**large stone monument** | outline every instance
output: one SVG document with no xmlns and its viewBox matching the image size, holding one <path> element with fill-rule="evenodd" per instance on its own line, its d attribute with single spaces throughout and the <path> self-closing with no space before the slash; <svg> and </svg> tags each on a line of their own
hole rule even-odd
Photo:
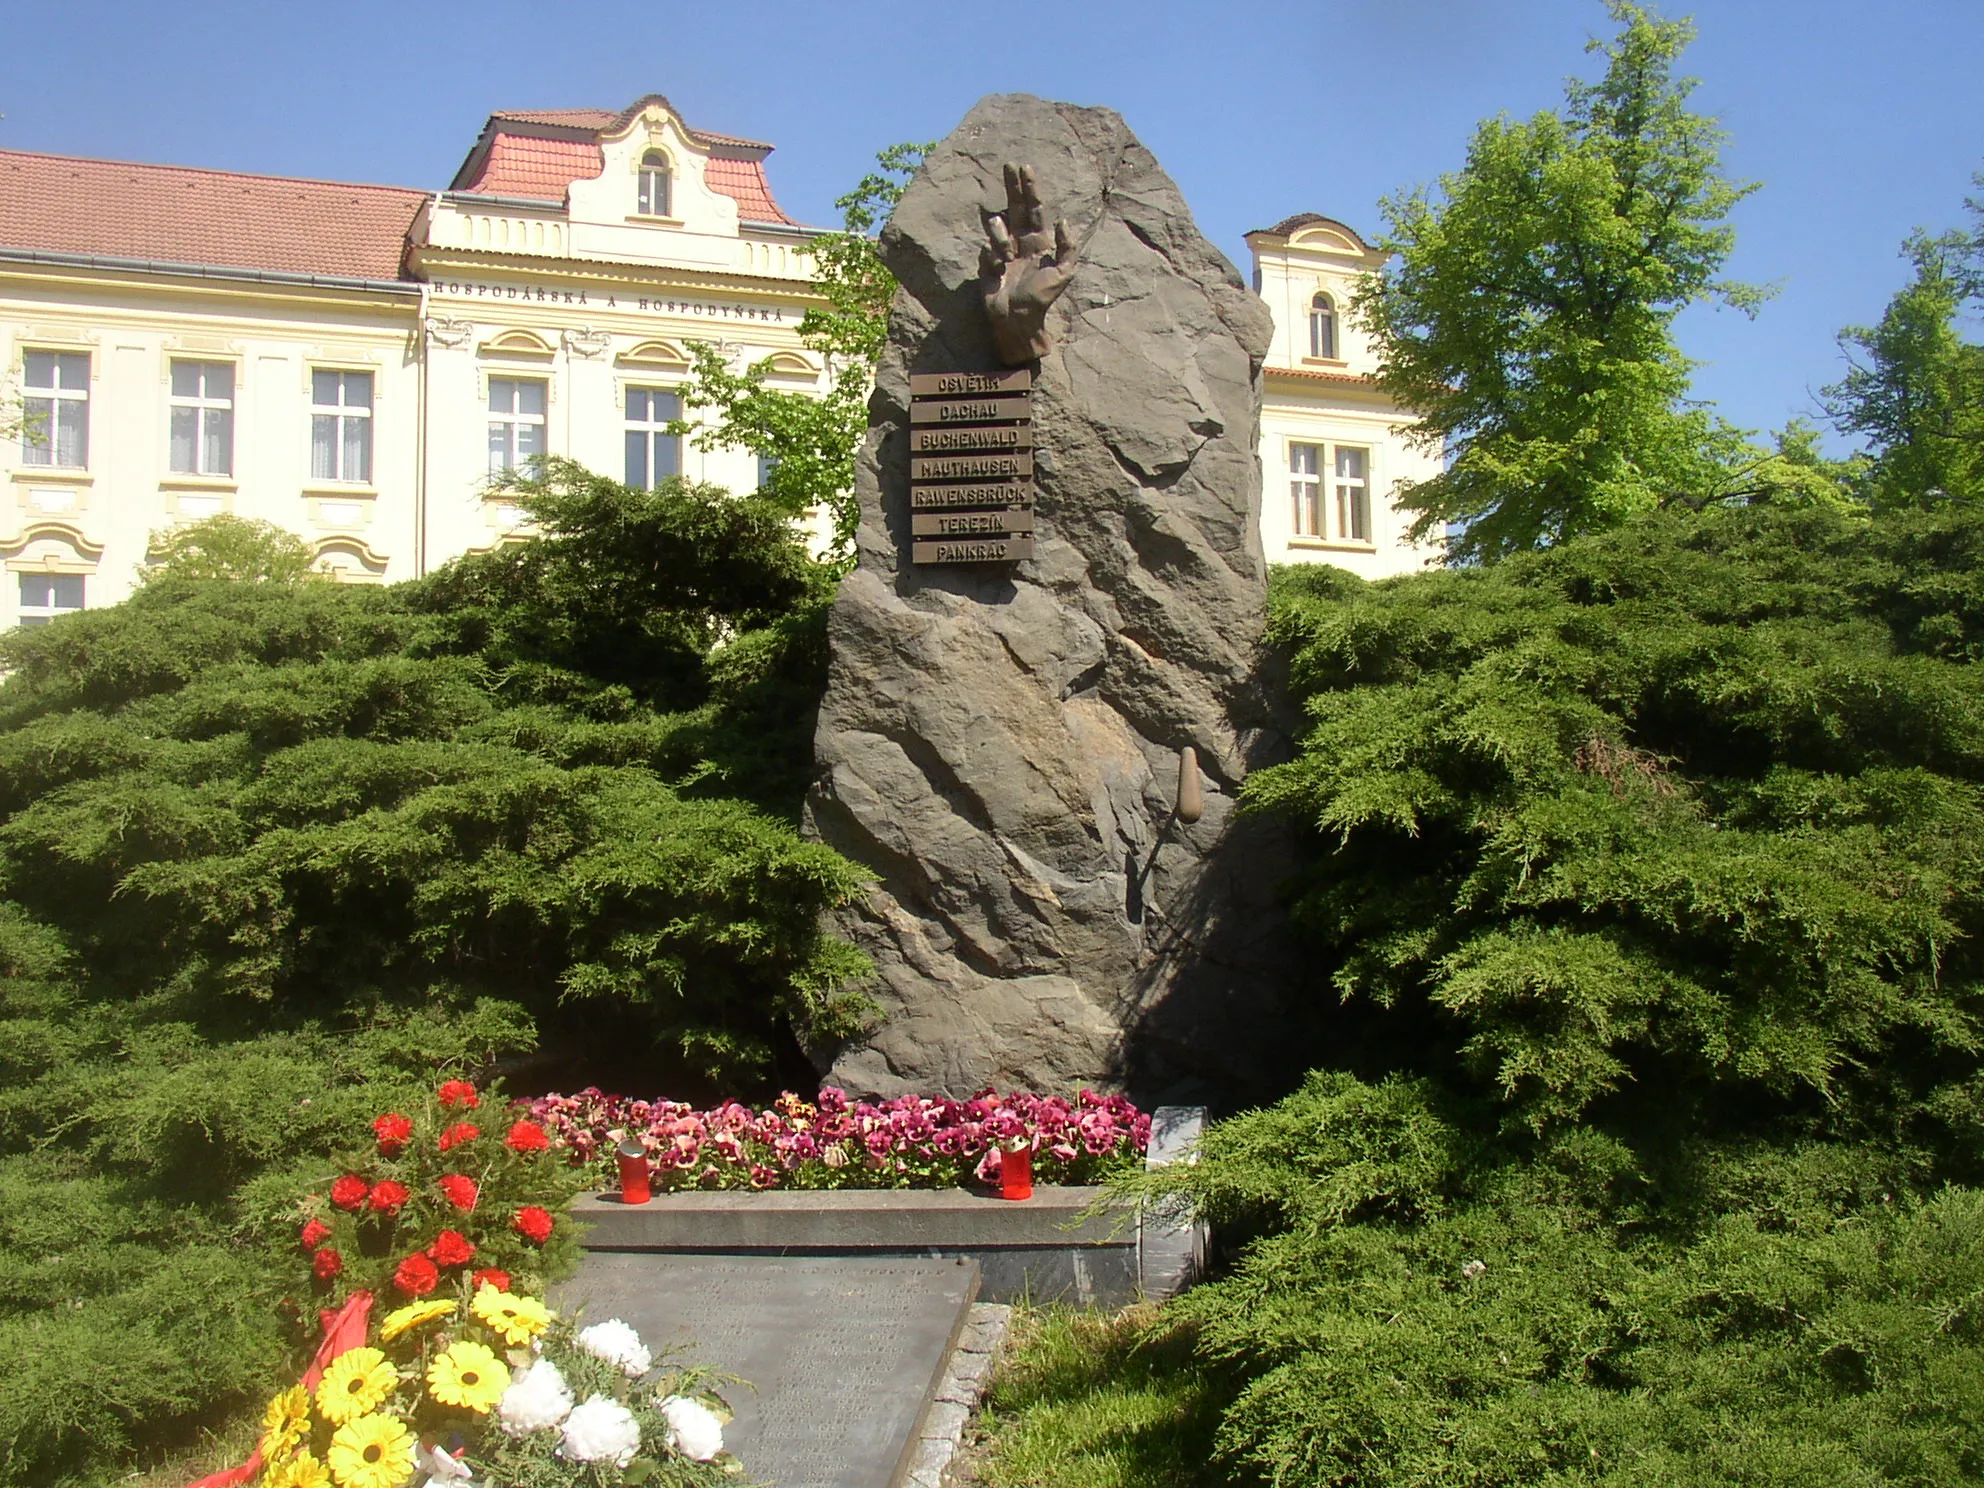
<svg viewBox="0 0 1984 1488">
<path fill-rule="evenodd" d="M 1271 716 L 1257 656 L 1264 598 L 1255 444 L 1270 315 L 1195 225 L 1176 187 L 1114 112 L 1012 95 L 985 98 L 926 160 L 882 236 L 882 254 L 900 281 L 858 473 L 858 562 L 831 611 L 831 672 L 818 723 L 810 829 L 876 874 L 877 884 L 838 927 L 873 957 L 880 1019 L 865 1038 L 815 1054 L 837 1083 L 877 1094 L 1100 1082 L 1159 1096 L 1257 1078 L 1289 1044 L 1289 965 L 1277 895 L 1288 857 L 1276 827 L 1234 817 L 1235 792 L 1247 773 L 1285 747 L 1286 721 Z"/>
</svg>

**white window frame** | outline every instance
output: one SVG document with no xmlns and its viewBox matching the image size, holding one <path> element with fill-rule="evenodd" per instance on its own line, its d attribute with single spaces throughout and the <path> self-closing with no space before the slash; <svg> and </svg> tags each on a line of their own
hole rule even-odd
<svg viewBox="0 0 1984 1488">
<path fill-rule="evenodd" d="M 547 378 L 517 377 L 491 375 L 487 379 L 487 425 L 491 444 L 500 429 L 504 440 L 504 456 L 507 463 L 497 464 L 495 450 L 490 448 L 490 475 L 501 475 L 521 469 L 531 459 L 548 451 L 548 412 L 550 401 L 550 386 Z M 526 386 L 534 386 L 542 390 L 542 413 L 530 414 L 519 411 L 520 398 L 517 391 Z M 538 450 L 520 456 L 520 430 L 534 427 L 538 432 Z M 499 410 L 496 406 L 499 386 L 511 389 L 508 408 Z"/>
<path fill-rule="evenodd" d="M 1291 529 L 1295 537 L 1320 538 L 1326 536 L 1323 526 L 1322 474 L 1328 446 L 1320 442 L 1288 441 L 1288 458 Z"/>
<path fill-rule="evenodd" d="M 1348 543 L 1367 544 L 1372 543 L 1370 497 L 1371 452 L 1368 447 L 1346 444 L 1332 447 L 1332 511 L 1336 522 L 1338 540 Z M 1346 471 L 1346 457 L 1354 457 L 1358 467 L 1355 471 Z"/>
<path fill-rule="evenodd" d="M 635 437 L 642 441 L 643 480 L 637 484 L 631 460 L 625 461 L 625 484 L 640 489 L 653 489 L 660 479 L 683 473 L 683 438 L 668 432 L 667 425 L 682 417 L 680 387 L 633 383 L 623 387 L 621 402 L 623 421 L 623 449 Z M 648 417 L 636 420 L 628 406 L 633 396 L 638 394 L 650 397 L 661 395 L 675 400 L 676 412 L 667 418 L 655 419 L 650 402 Z M 660 475 L 655 472 L 655 450 L 660 439 L 671 443 L 673 470 Z"/>
<path fill-rule="evenodd" d="M 21 628 L 43 626 L 64 615 L 78 612 L 87 606 L 87 575 L 77 573 L 17 571 L 18 622 Z M 54 582 L 73 578 L 81 588 L 81 596 L 74 606 L 56 603 L 53 592 Z M 51 587 L 49 603 L 30 606 L 26 586 L 32 581 L 48 581 Z"/>
<path fill-rule="evenodd" d="M 168 370 L 168 471 L 175 475 L 226 477 L 233 475 L 235 417 L 236 366 L 232 362 L 193 357 L 171 357 Z M 178 453 L 178 427 L 183 412 L 191 415 L 193 430 L 189 465 L 181 465 Z M 196 393 L 179 393 L 177 386 L 180 368 L 196 368 Z M 212 392 L 211 375 L 217 371 L 224 377 L 225 397 Z M 208 444 L 214 423 L 221 428 L 217 460 Z"/>
<path fill-rule="evenodd" d="M 651 149 L 643 154 L 637 167 L 637 215 L 667 218 L 671 216 L 673 173 L 667 156 L 661 150 Z"/>
<path fill-rule="evenodd" d="M 86 470 L 89 463 L 90 385 L 93 370 L 90 352 L 31 346 L 23 351 L 23 395 L 22 464 L 28 468 Z M 76 411 L 76 426 L 79 431 L 77 457 L 73 462 L 59 462 L 64 406 Z M 28 379 L 33 357 L 50 357 L 51 385 L 37 385 Z M 64 385 L 64 362 L 80 361 L 83 371 L 81 389 Z"/>
<path fill-rule="evenodd" d="M 1325 292 L 1319 292 L 1312 298 L 1309 316 L 1309 355 L 1313 360 L 1339 360 L 1338 341 L 1338 320 L 1334 298 Z"/>
<path fill-rule="evenodd" d="M 375 407 L 378 394 L 378 376 L 373 369 L 314 365 L 310 370 L 311 384 L 310 465 L 312 482 L 364 486 L 372 485 L 376 447 Z M 330 450 L 332 471 L 326 475 L 317 469 L 318 434 L 321 421 L 331 424 Z M 354 432 L 362 433 L 363 469 L 355 474 L 346 468 L 347 438 Z M 347 401 L 348 379 L 364 376 L 368 384 L 368 398 L 362 405 Z M 336 403 L 319 402 L 318 377 L 336 377 Z"/>
</svg>

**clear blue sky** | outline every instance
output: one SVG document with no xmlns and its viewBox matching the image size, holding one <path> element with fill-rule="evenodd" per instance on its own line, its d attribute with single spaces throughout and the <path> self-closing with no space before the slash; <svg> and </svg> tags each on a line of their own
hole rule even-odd
<svg viewBox="0 0 1984 1488">
<path fill-rule="evenodd" d="M 109 0 L 37 5 L 14 0 L 0 46 L 0 146 L 432 188 L 444 185 L 492 109 L 624 105 L 647 91 L 666 94 L 694 125 L 776 142 L 770 179 L 790 214 L 818 224 L 882 144 L 942 136 L 981 94 L 1014 90 L 1117 108 L 1178 181 L 1205 231 L 1244 267 L 1243 232 L 1299 210 L 1320 210 L 1375 233 L 1381 196 L 1456 167 L 1478 119 L 1556 106 L 1564 76 L 1591 68 L 1583 44 L 1611 26 L 1598 0 L 1275 0 L 1229 7 L 1179 0 L 1070 0 L 1060 5 L 703 0 L 416 3 L 183 0 L 176 6 Z M 1730 312 L 1692 311 L 1683 322 L 1684 347 L 1703 363 L 1696 389 L 1744 427 L 1772 427 L 1811 407 L 1811 391 L 1838 375 L 1837 328 L 1874 319 L 1905 275 L 1895 250 L 1912 226 L 1953 227 L 1984 152 L 1984 0 L 1701 0 L 1686 70 L 1703 80 L 1695 101 L 1727 127 L 1729 169 L 1765 187 L 1738 208 L 1733 276 L 1781 286 L 1754 322 Z"/>
</svg>

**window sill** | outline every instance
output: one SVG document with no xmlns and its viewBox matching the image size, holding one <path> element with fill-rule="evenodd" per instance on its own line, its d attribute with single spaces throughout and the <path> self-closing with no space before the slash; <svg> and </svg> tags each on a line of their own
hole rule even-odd
<svg viewBox="0 0 1984 1488">
<path fill-rule="evenodd" d="M 1353 552 L 1375 554 L 1377 546 L 1374 542 L 1354 540 L 1334 540 L 1322 538 L 1297 536 L 1289 539 L 1288 547 L 1296 549 Z"/>
<path fill-rule="evenodd" d="M 1342 370 L 1347 369 L 1348 363 L 1346 359 L 1305 356 L 1300 360 L 1303 366 L 1335 369 Z"/>
<path fill-rule="evenodd" d="M 684 226 L 684 220 L 670 216 L 639 214 L 629 214 L 625 220 L 631 224 L 646 226 L 664 226 L 678 228 Z"/>
<path fill-rule="evenodd" d="M 231 476 L 205 476 L 193 474 L 174 474 L 159 479 L 160 490 L 177 490 L 231 492 L 238 490 L 239 481 Z"/>
<path fill-rule="evenodd" d="M 301 489 L 304 496 L 338 500 L 374 500 L 379 494 L 379 489 L 375 486 L 363 483 L 345 483 L 314 481 L 304 485 Z"/>
<path fill-rule="evenodd" d="M 42 483 L 55 482 L 79 485 L 93 484 L 94 476 L 86 469 L 62 467 L 24 467 L 11 472 L 12 481 L 19 483 Z"/>
</svg>

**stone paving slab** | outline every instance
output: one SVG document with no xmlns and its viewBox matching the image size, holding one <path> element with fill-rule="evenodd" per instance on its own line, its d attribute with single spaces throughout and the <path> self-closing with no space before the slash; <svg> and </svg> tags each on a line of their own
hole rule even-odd
<svg viewBox="0 0 1984 1488">
<path fill-rule="evenodd" d="M 596 1321 L 616 1316 L 636 1328 L 649 1347 L 744 1378 L 752 1388 L 734 1386 L 725 1392 L 735 1412 L 725 1443 L 744 1464 L 747 1480 L 780 1488 L 899 1488 L 916 1465 L 925 1424 L 977 1291 L 977 1267 L 970 1261 L 825 1257 L 789 1258 L 591 1251 L 574 1279 L 555 1290 L 555 1301 Z"/>
</svg>

